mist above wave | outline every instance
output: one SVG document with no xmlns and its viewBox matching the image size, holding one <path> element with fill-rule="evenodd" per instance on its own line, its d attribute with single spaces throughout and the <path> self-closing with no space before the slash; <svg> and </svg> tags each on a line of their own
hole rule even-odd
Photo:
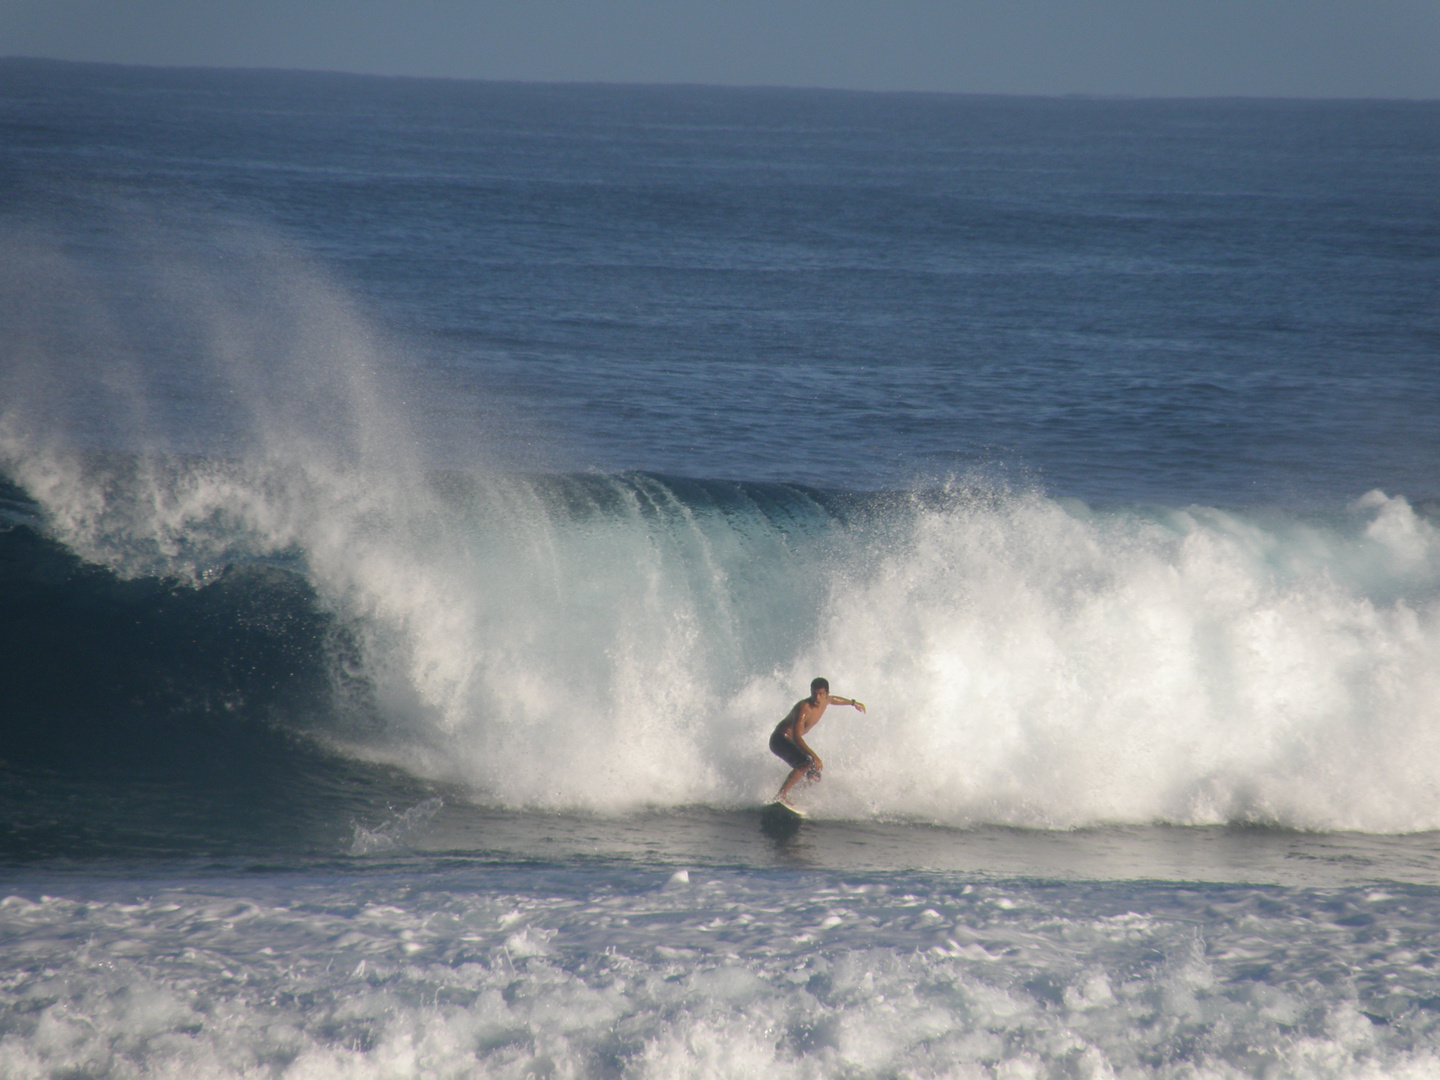
<svg viewBox="0 0 1440 1080">
<path fill-rule="evenodd" d="M 26 247 L 30 278 L 7 277 L 7 318 L 26 332 L 7 337 L 0 464 L 37 505 L 36 520 L 73 553 L 118 575 L 204 585 L 230 564 L 280 559 L 304 576 L 319 608 L 343 626 L 350 649 L 329 716 L 309 725 L 351 753 L 460 783 L 497 805 L 620 811 L 645 805 L 748 804 L 772 792 L 784 770 L 764 749 L 769 730 L 817 673 L 872 707 L 865 718 L 834 709 L 814 737 L 830 768 L 809 797 L 816 813 L 1062 827 L 1099 822 L 1269 821 L 1306 828 L 1402 831 L 1440 827 L 1440 552 L 1434 524 L 1403 497 L 1373 492 L 1327 520 L 1206 508 L 1103 509 L 967 479 L 889 495 L 838 497 L 795 486 L 676 480 L 647 474 L 529 475 L 484 465 L 441 471 L 417 448 L 416 419 L 381 338 L 319 272 L 262 243 L 236 243 L 244 255 L 236 282 L 192 282 L 167 261 L 150 278 L 168 299 L 143 318 L 111 326 L 115 306 L 88 307 L 94 282 L 56 248 Z M 212 422 L 222 428 L 224 452 L 194 450 Z M 366 724 L 345 723 L 346 709 L 364 710 Z"/>
</svg>

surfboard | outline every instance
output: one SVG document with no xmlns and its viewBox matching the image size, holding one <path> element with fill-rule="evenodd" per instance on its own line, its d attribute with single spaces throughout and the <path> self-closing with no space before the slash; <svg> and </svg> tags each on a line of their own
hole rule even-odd
<svg viewBox="0 0 1440 1080">
<path fill-rule="evenodd" d="M 807 812 L 788 803 L 778 800 L 771 800 L 763 805 L 761 812 L 767 816 L 777 816 L 788 819 L 803 820 L 809 817 Z"/>
</svg>

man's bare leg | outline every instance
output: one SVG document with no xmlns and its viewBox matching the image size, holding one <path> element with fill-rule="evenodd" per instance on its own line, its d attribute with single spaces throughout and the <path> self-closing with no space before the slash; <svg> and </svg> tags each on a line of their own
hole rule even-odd
<svg viewBox="0 0 1440 1080">
<path fill-rule="evenodd" d="M 783 784 L 776 797 L 776 801 L 788 803 L 787 794 L 800 779 L 811 776 L 818 781 L 820 775 L 813 765 L 807 765 L 793 769 Z"/>
</svg>

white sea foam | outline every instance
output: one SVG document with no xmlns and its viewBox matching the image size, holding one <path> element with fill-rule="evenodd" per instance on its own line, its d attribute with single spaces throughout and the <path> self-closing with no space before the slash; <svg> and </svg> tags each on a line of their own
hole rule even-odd
<svg viewBox="0 0 1440 1080">
<path fill-rule="evenodd" d="M 870 722 L 847 717 L 823 735 L 835 765 L 837 805 L 963 821 L 999 820 L 1028 825 L 1066 826 L 1098 821 L 1272 821 L 1305 827 L 1401 831 L 1434 828 L 1440 821 L 1436 764 L 1440 743 L 1440 608 L 1436 602 L 1438 533 L 1404 501 L 1373 493 L 1356 505 L 1354 522 L 1323 527 L 1196 508 L 1152 515 L 1095 513 L 1036 497 L 917 515 L 908 537 L 858 573 L 838 573 L 815 641 L 769 693 L 813 670 L 843 673 L 847 690 L 876 704 Z"/>
<path fill-rule="evenodd" d="M 357 822 L 353 826 L 354 834 L 348 853 L 357 856 L 388 852 L 404 847 L 415 832 L 422 828 L 437 815 L 444 805 L 443 799 L 434 796 L 402 811 L 394 812 L 384 821 L 371 829 Z"/>
<path fill-rule="evenodd" d="M 169 881 L 147 896 L 99 883 L 0 901 L 0 925 L 10 960 L 0 984 L 0 1074 L 17 1079 L 58 1075 L 227 1077 L 552 1076 L 597 1077 L 1035 1076 L 1338 1077 L 1430 1075 L 1440 1064 L 1440 1021 L 1433 989 L 1435 899 L 1424 892 L 1377 898 L 1353 891 L 972 885 L 695 873 L 684 888 L 664 887 L 664 873 L 602 871 L 522 884 L 490 871 L 463 877 L 364 876 L 344 883 Z"/>
</svg>

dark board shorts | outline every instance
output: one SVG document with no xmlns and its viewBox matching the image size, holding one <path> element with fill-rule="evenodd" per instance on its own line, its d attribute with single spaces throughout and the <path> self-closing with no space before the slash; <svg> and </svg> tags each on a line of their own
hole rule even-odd
<svg viewBox="0 0 1440 1080">
<path fill-rule="evenodd" d="M 813 764 L 813 759 L 798 747 L 778 729 L 772 735 L 769 742 L 769 749 L 793 768 L 810 768 Z"/>
</svg>

